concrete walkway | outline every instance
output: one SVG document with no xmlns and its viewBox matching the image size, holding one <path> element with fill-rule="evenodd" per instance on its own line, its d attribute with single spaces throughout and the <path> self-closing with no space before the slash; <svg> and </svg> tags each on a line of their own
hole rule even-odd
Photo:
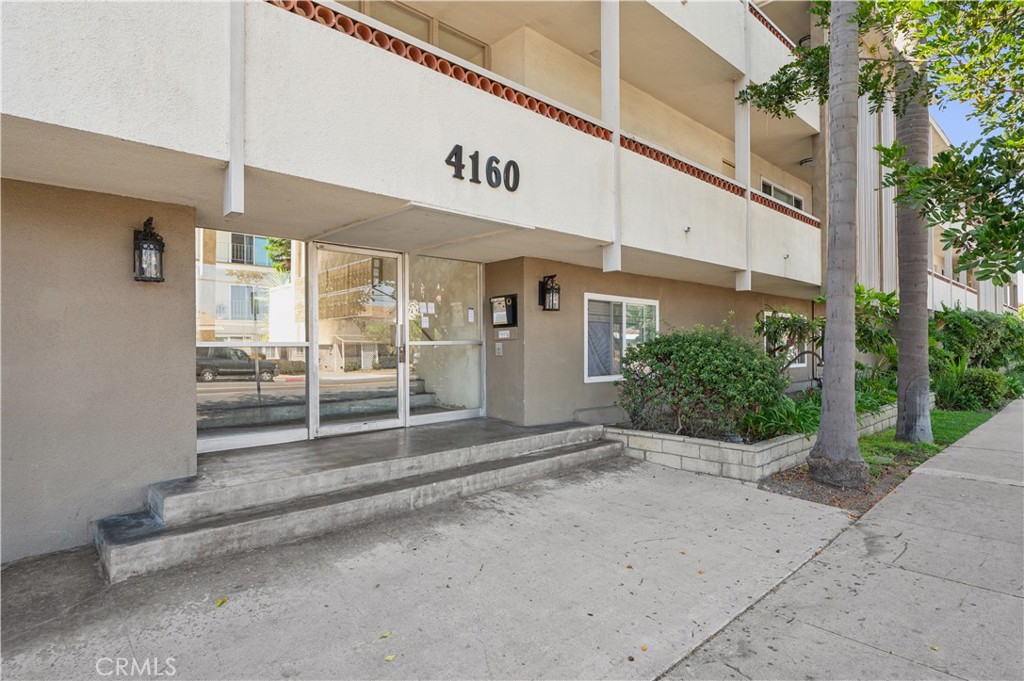
<svg viewBox="0 0 1024 681">
<path fill-rule="evenodd" d="M 671 679 L 1024 679 L 1024 421 L 1024 401 L 1018 400 L 985 424 L 925 464 L 836 541 L 781 585 L 666 675 Z"/>
<path fill-rule="evenodd" d="M 622 458 L 565 476 L 521 485 L 295 544 L 273 547 L 104 586 L 98 575 L 94 551 L 88 548 L 10 566 L 2 572 L 2 677 L 94 679 L 114 671 L 117 658 L 158 661 L 166 675 L 166 658 L 173 658 L 176 678 L 473 678 L 655 678 L 792 573 L 850 524 L 844 511 L 759 491 L 743 483 L 696 475 Z"/>
</svg>

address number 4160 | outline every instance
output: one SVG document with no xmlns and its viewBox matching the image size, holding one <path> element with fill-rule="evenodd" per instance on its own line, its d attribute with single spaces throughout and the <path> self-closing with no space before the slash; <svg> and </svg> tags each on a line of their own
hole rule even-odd
<svg viewBox="0 0 1024 681">
<path fill-rule="evenodd" d="M 489 156 L 484 163 L 484 178 L 489 186 L 493 188 L 503 187 L 510 192 L 515 192 L 519 186 L 520 172 L 517 162 L 513 160 L 507 161 L 502 167 L 500 159 L 495 156 Z M 453 178 L 460 180 L 466 179 L 464 175 L 466 164 L 463 160 L 463 146 L 458 144 L 453 147 L 444 163 L 453 169 Z M 475 151 L 468 155 L 470 175 L 469 182 L 476 184 L 481 184 L 480 151 Z"/>
</svg>

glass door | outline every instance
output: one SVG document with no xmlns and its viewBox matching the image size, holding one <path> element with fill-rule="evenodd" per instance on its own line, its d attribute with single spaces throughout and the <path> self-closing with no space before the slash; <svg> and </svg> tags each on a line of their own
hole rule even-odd
<svg viewBox="0 0 1024 681">
<path fill-rule="evenodd" d="M 315 436 L 405 426 L 408 394 L 404 363 L 403 312 L 404 288 L 403 265 L 400 255 L 318 244 L 311 255 L 315 263 L 315 302 L 317 314 L 311 316 L 311 337 L 317 342 L 313 352 L 315 361 L 311 392 L 317 406 L 311 412 L 312 432 Z"/>
<path fill-rule="evenodd" d="M 411 254 L 408 258 L 408 316 L 409 425 L 414 425 L 479 416 L 483 415 L 483 316 L 480 312 L 481 298 L 481 266 L 475 263 Z"/>
</svg>

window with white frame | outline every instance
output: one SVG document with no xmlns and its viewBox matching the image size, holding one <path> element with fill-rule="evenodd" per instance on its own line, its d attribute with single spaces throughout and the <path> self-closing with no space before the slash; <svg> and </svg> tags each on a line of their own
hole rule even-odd
<svg viewBox="0 0 1024 681">
<path fill-rule="evenodd" d="M 807 368 L 808 364 L 808 355 L 804 353 L 808 350 L 806 342 L 801 341 L 789 348 L 784 357 L 785 363 L 794 362 L 787 367 L 791 369 Z M 764 310 L 765 317 L 775 316 L 782 317 L 792 317 L 791 313 L 769 310 Z M 765 351 L 769 354 L 772 354 L 772 349 L 769 345 L 769 339 L 765 335 L 764 340 Z M 782 338 L 778 344 L 780 346 L 789 345 L 789 340 L 788 335 Z"/>
<path fill-rule="evenodd" d="M 798 210 L 803 210 L 803 198 L 793 192 L 762 178 L 762 193 L 763 193 L 777 200 Z"/>
<path fill-rule="evenodd" d="M 628 347 L 654 337 L 658 333 L 659 317 L 659 301 L 586 293 L 584 303 L 585 382 L 599 382 L 621 380 L 621 362 Z"/>
<path fill-rule="evenodd" d="M 368 15 L 412 36 L 484 68 L 490 68 L 490 49 L 487 44 L 407 4 L 390 0 L 341 0 L 341 4 Z"/>
</svg>

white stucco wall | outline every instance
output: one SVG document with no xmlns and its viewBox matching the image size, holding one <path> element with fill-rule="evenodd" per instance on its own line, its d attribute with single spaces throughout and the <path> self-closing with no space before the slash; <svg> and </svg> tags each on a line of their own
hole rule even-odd
<svg viewBox="0 0 1024 681">
<path fill-rule="evenodd" d="M 370 45 L 265 3 L 247 4 L 246 59 L 246 162 L 251 166 L 391 196 L 521 226 L 540 227 L 607 240 L 611 240 L 611 144 L 575 130 Z M 463 145 L 466 164 L 470 153 L 480 151 L 481 167 L 490 155 L 517 162 L 522 172 L 517 192 L 454 180 L 445 159 L 455 144 Z M 296 69 L 301 64 L 312 65 L 307 73 Z"/>
<path fill-rule="evenodd" d="M 741 269 L 745 268 L 744 199 L 696 178 L 634 153 L 625 151 L 622 155 L 622 189 L 623 241 L 625 245 Z"/>
<path fill-rule="evenodd" d="M 2 107 L 4 113 L 217 159 L 228 158 L 228 2 L 5 2 L 2 15 Z"/>
<path fill-rule="evenodd" d="M 751 266 L 754 271 L 817 285 L 823 282 L 821 269 L 820 250 L 821 230 L 783 214 L 771 208 L 751 202 Z"/>
<path fill-rule="evenodd" d="M 675 0 L 647 0 L 649 4 L 721 56 L 737 69 L 743 72 L 745 59 L 742 30 L 736 30 L 743 20 L 744 14 L 743 4 L 739 2 L 679 2 Z M 783 48 L 780 42 L 779 49 Z"/>
</svg>

